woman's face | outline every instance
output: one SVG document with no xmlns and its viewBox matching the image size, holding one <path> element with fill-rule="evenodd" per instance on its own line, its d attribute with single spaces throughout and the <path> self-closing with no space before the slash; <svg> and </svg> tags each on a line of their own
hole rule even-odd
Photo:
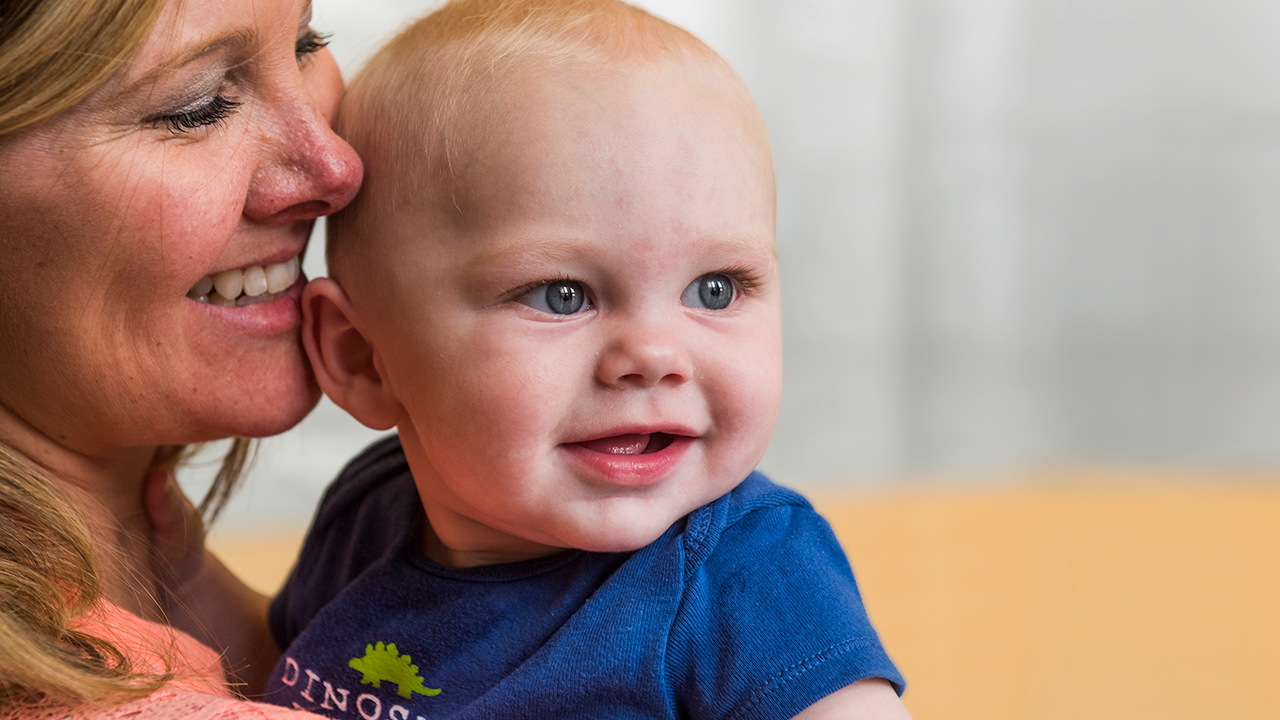
<svg viewBox="0 0 1280 720">
<path fill-rule="evenodd" d="M 315 218 L 344 206 L 360 186 L 361 166 L 353 151 L 328 128 L 342 89 L 338 68 L 311 28 L 309 0 L 169 0 L 146 42 L 116 76 L 86 101 L 40 126 L 0 140 L 0 411 L 64 446 L 95 457 L 129 446 L 192 442 L 236 434 L 258 436 L 284 431 L 302 418 L 319 397 L 299 344 L 299 296 L 303 279 L 291 280 Z M 248 290 L 236 303 L 206 288 L 212 276 L 226 295 Z"/>
</svg>

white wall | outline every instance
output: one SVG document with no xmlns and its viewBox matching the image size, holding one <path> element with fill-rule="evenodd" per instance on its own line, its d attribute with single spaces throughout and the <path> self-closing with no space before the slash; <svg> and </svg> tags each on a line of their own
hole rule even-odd
<svg viewBox="0 0 1280 720">
<path fill-rule="evenodd" d="M 835 478 L 854 485 L 919 473 L 976 473 L 1018 466 L 1070 462 L 1280 467 L 1280 186 L 1280 0 L 654 0 L 639 4 L 701 35 L 739 69 L 762 109 L 774 142 L 779 182 L 779 249 L 784 275 L 787 383 L 783 415 L 764 468 L 783 480 L 808 489 Z M 307 515 L 317 493 L 345 459 L 372 437 L 327 404 L 294 432 L 265 443 L 266 451 L 230 522 Z M 334 33 L 332 48 L 347 73 L 402 21 L 435 4 L 405 0 L 315 0 L 316 28 Z M 319 247 L 312 249 L 308 273 L 321 274 Z"/>
</svg>

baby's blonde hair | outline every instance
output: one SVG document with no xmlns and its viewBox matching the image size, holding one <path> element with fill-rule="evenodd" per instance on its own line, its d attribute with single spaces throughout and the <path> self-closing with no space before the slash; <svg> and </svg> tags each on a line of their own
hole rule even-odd
<svg viewBox="0 0 1280 720">
<path fill-rule="evenodd" d="M 409 26 L 372 57 L 348 87 L 335 127 L 359 152 L 367 168 L 362 191 L 350 205 L 329 219 L 328 257 L 331 275 L 340 281 L 367 255 L 367 232 L 375 218 L 398 213 L 406 203 L 441 202 L 453 187 L 456 163 L 465 161 L 466 149 L 490 136 L 496 118 L 479 111 L 485 98 L 501 97 L 516 83 L 571 71 L 608 72 L 647 63 L 696 60 L 741 86 L 741 81 L 721 58 L 692 34 L 618 0 L 455 0 Z"/>
</svg>

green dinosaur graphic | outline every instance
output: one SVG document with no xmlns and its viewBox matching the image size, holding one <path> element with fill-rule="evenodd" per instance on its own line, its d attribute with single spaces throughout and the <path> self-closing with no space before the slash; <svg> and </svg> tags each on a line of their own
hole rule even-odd
<svg viewBox="0 0 1280 720">
<path fill-rule="evenodd" d="M 412 659 L 407 655 L 400 656 L 394 643 L 386 644 L 379 642 L 375 644 L 366 645 L 364 657 L 350 659 L 348 665 L 362 674 L 361 684 L 372 684 L 374 688 L 380 688 L 381 680 L 398 684 L 398 695 L 409 700 L 414 692 L 428 696 L 434 696 L 441 693 L 441 689 L 426 688 L 423 684 L 424 680 L 418 674 L 418 666 L 410 664 Z"/>
</svg>

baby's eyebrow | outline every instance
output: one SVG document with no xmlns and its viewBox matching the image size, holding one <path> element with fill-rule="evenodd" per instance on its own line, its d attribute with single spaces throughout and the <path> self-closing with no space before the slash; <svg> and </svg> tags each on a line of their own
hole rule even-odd
<svg viewBox="0 0 1280 720">
<path fill-rule="evenodd" d="M 469 259 L 462 268 L 463 277 L 469 280 L 480 280 L 493 271 L 530 264 L 552 265 L 567 264 L 582 257 L 584 251 L 598 247 L 601 241 L 569 238 L 522 238 L 486 248 Z M 754 257 L 765 262 L 763 249 L 767 245 L 767 263 L 775 263 L 777 259 L 776 246 L 772 241 L 766 242 L 754 238 L 731 236 L 718 238 L 708 246 L 703 248 L 703 252 L 720 250 L 723 255 Z"/>
<path fill-rule="evenodd" d="M 583 249 L 594 244 L 589 241 L 585 242 L 571 239 L 521 239 L 517 241 L 502 243 L 486 248 L 469 259 L 463 267 L 464 275 L 471 278 L 477 278 L 499 267 L 517 266 L 532 263 L 565 263 L 581 255 Z"/>
<path fill-rule="evenodd" d="M 776 243 L 771 237 L 766 242 L 758 238 L 735 236 L 728 236 L 717 239 L 717 244 L 722 248 L 734 252 L 749 255 L 758 254 L 762 246 L 767 244 L 769 254 L 772 260 L 776 261 L 777 257 Z"/>
</svg>

